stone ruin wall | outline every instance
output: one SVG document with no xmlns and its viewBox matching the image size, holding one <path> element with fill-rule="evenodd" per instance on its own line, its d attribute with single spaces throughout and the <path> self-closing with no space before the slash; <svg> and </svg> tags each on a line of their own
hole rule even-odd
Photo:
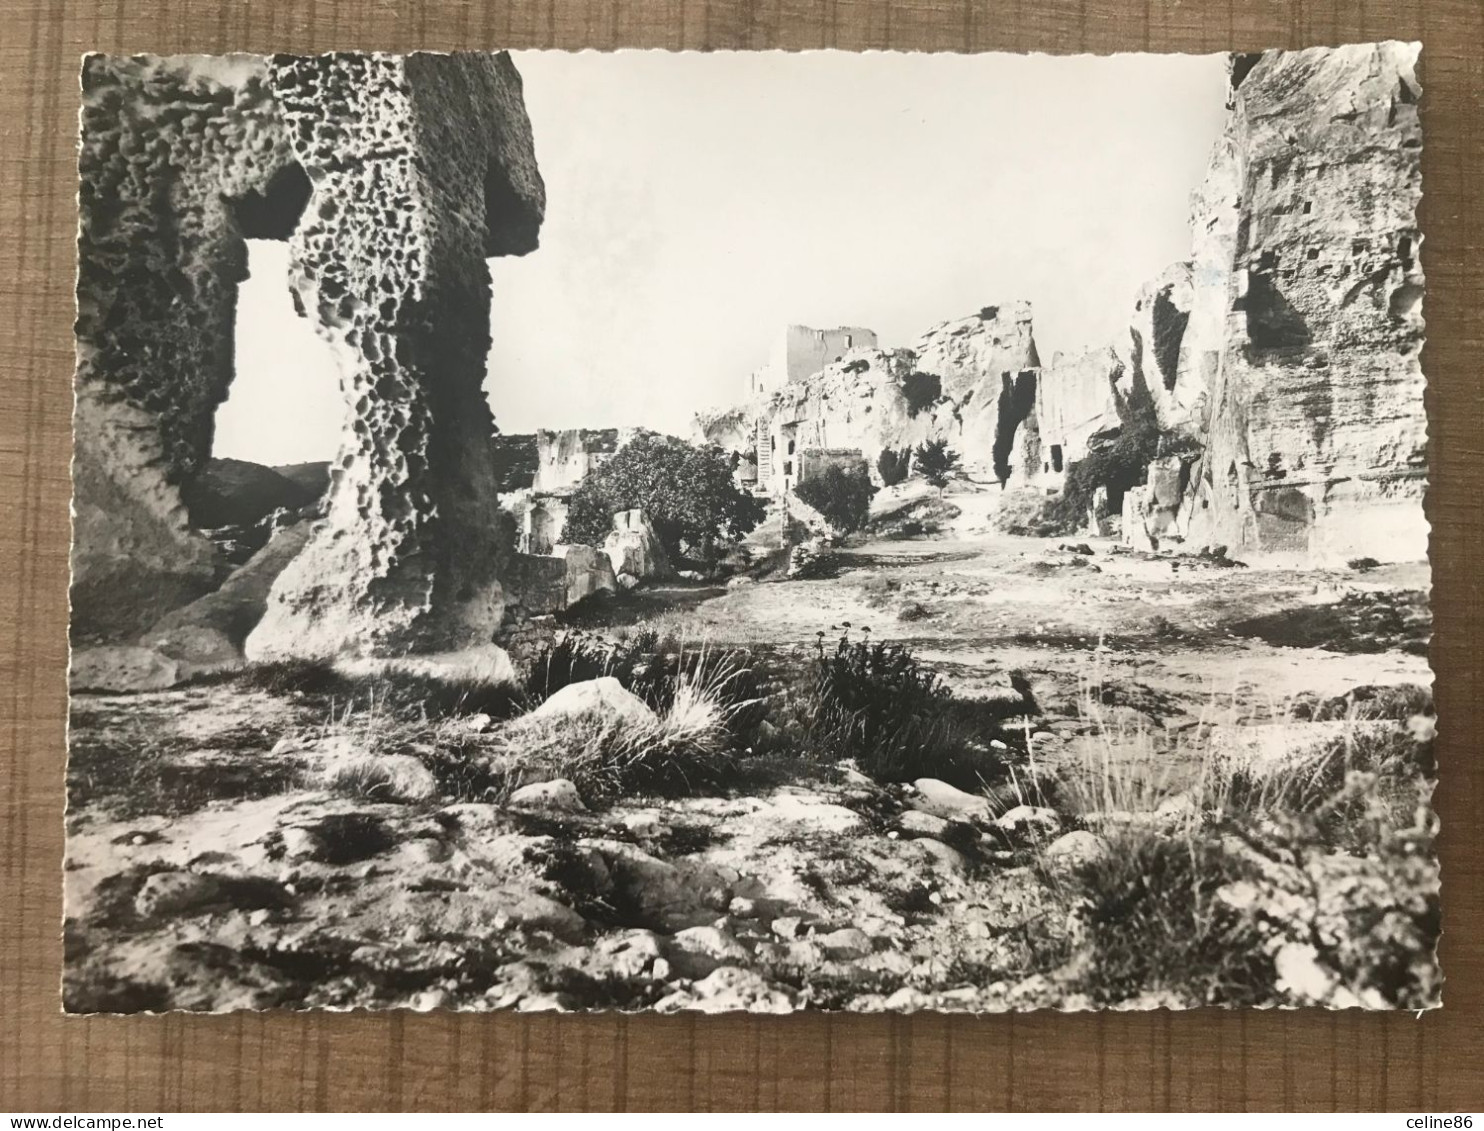
<svg viewBox="0 0 1484 1131">
<path fill-rule="evenodd" d="M 274 583 L 266 614 L 245 644 L 249 656 L 395 654 L 485 645 L 503 620 L 513 532 L 492 491 L 491 418 L 481 387 L 489 341 L 489 280 L 485 257 L 533 250 L 545 206 L 518 74 L 506 55 L 336 55 L 129 60 L 92 57 L 85 63 L 80 207 L 73 620 L 75 642 L 129 640 L 162 612 L 212 587 L 219 568 L 208 544 L 188 528 L 179 493 L 209 455 L 213 415 L 232 380 L 236 286 L 245 273 L 245 237 L 289 238 L 294 301 L 336 351 L 351 427 L 332 470 L 327 518 Z"/>
</svg>

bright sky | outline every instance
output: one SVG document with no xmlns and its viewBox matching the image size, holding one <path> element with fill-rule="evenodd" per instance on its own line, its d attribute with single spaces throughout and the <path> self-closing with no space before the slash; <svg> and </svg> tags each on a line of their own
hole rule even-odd
<svg viewBox="0 0 1484 1131">
<path fill-rule="evenodd" d="M 1110 341 L 1126 325 L 1138 286 L 1170 263 L 1189 256 L 1188 200 L 1222 124 L 1225 91 L 1224 57 L 721 53 L 713 54 L 516 52 L 549 204 L 537 252 L 493 261 L 492 346 L 486 387 L 501 430 L 640 424 L 685 435 L 695 410 L 736 400 L 786 324 L 871 326 L 887 346 L 909 345 L 930 325 L 1020 297 L 1032 301 L 1041 356 Z M 277 464 L 332 456 L 343 413 L 326 349 L 292 313 L 283 245 L 254 245 L 239 308 L 239 377 L 219 417 L 216 453 Z"/>
</svg>

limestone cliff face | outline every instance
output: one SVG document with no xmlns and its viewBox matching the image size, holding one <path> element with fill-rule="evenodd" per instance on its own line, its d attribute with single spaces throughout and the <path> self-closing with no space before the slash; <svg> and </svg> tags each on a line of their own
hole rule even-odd
<svg viewBox="0 0 1484 1131">
<path fill-rule="evenodd" d="M 1214 217 L 1216 229 L 1232 228 L 1225 335 L 1206 398 L 1204 458 L 1194 470 L 1189 538 L 1336 558 L 1362 554 L 1385 558 L 1425 556 L 1427 528 L 1421 505 L 1426 473 L 1426 426 L 1421 365 L 1423 284 L 1415 213 L 1421 192 L 1416 44 L 1385 43 L 1241 57 L 1234 62 L 1232 103 L 1224 136 L 1234 160 L 1220 146 L 1207 197 L 1222 199 L 1234 172 L 1237 189 L 1236 223 Z M 1210 343 L 1197 334 L 1188 348 L 1204 351 Z"/>
<path fill-rule="evenodd" d="M 1033 414 L 1021 429 L 1022 463 L 1030 481 L 1049 487 L 1060 485 L 1068 466 L 1087 457 L 1094 438 L 1121 427 L 1119 387 L 1126 384 L 1127 364 L 1111 346 L 1069 354 L 1056 353 L 1051 364 L 1040 371 Z"/>
<path fill-rule="evenodd" d="M 352 424 L 332 469 L 326 517 L 274 584 L 266 615 L 246 643 L 249 655 L 399 654 L 485 644 L 501 622 L 513 531 L 494 494 L 493 422 L 481 388 L 489 342 L 488 257 L 534 249 L 545 203 L 517 74 L 505 55 L 332 55 L 86 61 L 80 183 L 73 630 L 75 640 L 126 639 L 207 587 L 215 566 L 209 545 L 187 528 L 179 493 L 209 455 L 213 414 L 232 380 L 234 295 L 245 268 L 245 237 L 288 239 L 295 304 L 336 351 Z"/>
<path fill-rule="evenodd" d="M 1138 299 L 1125 361 L 1129 380 L 1147 389 L 1163 438 L 1145 487 L 1129 494 L 1124 529 L 1132 541 L 1175 535 L 1188 541 L 1333 560 L 1359 556 L 1406 560 L 1426 556 L 1428 527 L 1421 507 L 1426 475 L 1426 427 L 1421 366 L 1423 285 L 1415 211 L 1421 194 L 1416 44 L 1384 43 L 1234 57 L 1227 122 L 1192 206 L 1192 258 L 1150 283 Z"/>
<path fill-rule="evenodd" d="M 984 474 L 1008 473 L 1020 460 L 1015 431 L 1034 406 L 1038 357 L 1032 331 L 1029 303 L 984 307 L 979 313 L 937 325 L 926 332 L 911 350 L 856 349 L 803 380 L 791 382 L 744 405 L 697 417 L 697 436 L 731 450 L 750 451 L 759 438 L 760 481 L 765 488 L 791 479 L 797 454 L 814 449 L 858 449 L 872 467 L 883 448 L 902 449 L 933 439 L 945 439 L 961 456 L 965 466 Z"/>
</svg>

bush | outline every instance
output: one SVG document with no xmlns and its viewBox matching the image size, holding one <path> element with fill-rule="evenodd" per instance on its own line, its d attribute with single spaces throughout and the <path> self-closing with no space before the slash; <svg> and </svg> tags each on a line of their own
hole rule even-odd
<svg viewBox="0 0 1484 1131">
<path fill-rule="evenodd" d="M 929 484 L 940 491 L 945 488 L 950 478 L 959 466 L 959 456 L 947 447 L 946 440 L 932 440 L 924 443 L 917 448 L 914 457 L 914 468 Z"/>
<path fill-rule="evenodd" d="M 1080 969 L 1079 988 L 1099 1004 L 1115 1004 L 1146 994 L 1169 994 L 1191 1004 L 1251 1005 L 1269 1002 L 1276 975 L 1254 920 L 1219 897 L 1224 886 L 1250 878 L 1253 869 L 1224 848 L 1216 837 L 1169 837 L 1148 829 L 1128 828 L 1117 835 L 1106 853 L 1075 868 L 1068 881 L 1086 933 L 1086 965 Z"/>
<path fill-rule="evenodd" d="M 795 494 L 804 502 L 818 511 L 838 530 L 847 534 L 860 530 L 868 519 L 871 500 L 877 490 L 863 467 L 847 469 L 832 465 L 826 468 L 822 474 L 804 481 L 795 488 Z"/>
<path fill-rule="evenodd" d="M 737 487 L 733 474 L 737 459 L 713 445 L 698 447 L 672 437 L 642 434 L 623 446 L 611 459 L 586 475 L 571 497 L 564 536 L 567 541 L 600 546 L 612 529 L 613 513 L 636 508 L 643 510 L 669 554 L 680 557 L 687 548 L 707 558 L 715 541 L 736 541 L 761 523 L 766 513 L 765 503 Z"/>
<path fill-rule="evenodd" d="M 1432 846 L 1437 824 L 1428 804 L 1434 782 L 1431 715 L 1420 712 L 1390 726 L 1375 724 L 1374 714 L 1397 715 L 1412 707 L 1431 710 L 1425 689 L 1405 686 L 1393 689 L 1361 688 L 1349 698 L 1348 718 L 1373 717 L 1315 755 L 1256 774 L 1239 763 L 1221 760 L 1208 743 L 1198 787 L 1163 821 L 1158 806 L 1170 797 L 1142 773 L 1127 781 L 1129 755 L 1090 757 L 1079 775 L 1063 782 L 1086 814 L 1123 812 L 1128 819 L 1099 825 L 1111 844 L 1099 858 L 1059 874 L 1048 868 L 1048 881 L 1085 926 L 1084 953 L 1076 964 L 1077 988 L 1100 1002 L 1118 1002 L 1149 993 L 1167 993 L 1183 1004 L 1323 1005 L 1421 1009 L 1436 1005 L 1440 979 L 1435 955 L 1439 931 L 1438 868 Z M 1152 735 L 1139 735 L 1156 761 L 1170 762 L 1171 751 L 1154 748 Z"/>
<path fill-rule="evenodd" d="M 942 399 L 941 380 L 937 375 L 918 371 L 914 371 L 903 380 L 902 389 L 906 401 L 910 417 L 915 417 L 922 411 L 934 405 Z"/>
<path fill-rule="evenodd" d="M 905 647 L 849 638 L 848 628 L 833 650 L 826 647 L 821 633 L 801 726 L 810 753 L 830 761 L 853 759 L 863 772 L 881 781 L 911 781 L 924 775 L 974 787 L 1001 768 L 978 741 L 978 729 L 969 712 L 957 710 L 952 695 L 935 674 L 923 668 Z"/>
<path fill-rule="evenodd" d="M 910 474 L 910 449 L 895 450 L 890 448 L 884 448 L 878 457 L 876 466 L 884 487 L 893 487 L 905 481 Z"/>
</svg>

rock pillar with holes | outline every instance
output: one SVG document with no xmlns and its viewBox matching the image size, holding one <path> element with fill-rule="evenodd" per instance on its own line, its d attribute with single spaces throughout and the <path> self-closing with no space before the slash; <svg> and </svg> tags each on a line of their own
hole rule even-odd
<svg viewBox="0 0 1484 1131">
<path fill-rule="evenodd" d="M 246 275 L 245 235 L 288 235 L 270 228 L 285 216 L 290 229 L 307 190 L 267 82 L 267 64 L 253 57 L 120 59 L 91 56 L 84 61 L 79 178 L 79 250 L 72 574 L 72 637 L 78 643 L 128 640 L 169 611 L 205 593 L 220 577 L 214 548 L 189 528 L 179 492 L 209 458 L 214 415 L 232 380 L 237 285 Z"/>
<path fill-rule="evenodd" d="M 251 657 L 381 655 L 462 650 L 489 642 L 501 619 L 514 532 L 496 505 L 490 443 L 494 425 L 481 389 L 489 340 L 489 257 L 534 249 L 545 204 L 517 73 L 507 56 L 481 55 L 88 58 L 83 75 L 74 483 L 73 640 L 79 644 L 127 643 L 219 582 L 223 571 L 211 544 L 190 528 L 180 496 L 210 456 L 214 415 L 233 379 L 236 287 L 245 275 L 247 237 L 291 240 L 291 285 L 298 307 L 337 352 L 350 425 L 333 468 L 327 516 L 276 582 L 246 648 Z"/>
<path fill-rule="evenodd" d="M 273 59 L 269 77 L 295 156 L 314 185 L 303 219 L 291 239 L 291 274 L 297 303 L 336 350 L 353 427 L 333 468 L 326 520 L 275 583 L 265 616 L 246 642 L 249 658 L 377 656 L 462 650 L 489 644 L 502 619 L 514 545 L 513 521 L 498 508 L 492 459 L 493 421 L 482 390 L 488 349 L 490 289 L 486 258 L 534 249 L 545 204 L 517 73 L 507 56 L 417 54 L 403 57 L 344 54 Z"/>
</svg>

